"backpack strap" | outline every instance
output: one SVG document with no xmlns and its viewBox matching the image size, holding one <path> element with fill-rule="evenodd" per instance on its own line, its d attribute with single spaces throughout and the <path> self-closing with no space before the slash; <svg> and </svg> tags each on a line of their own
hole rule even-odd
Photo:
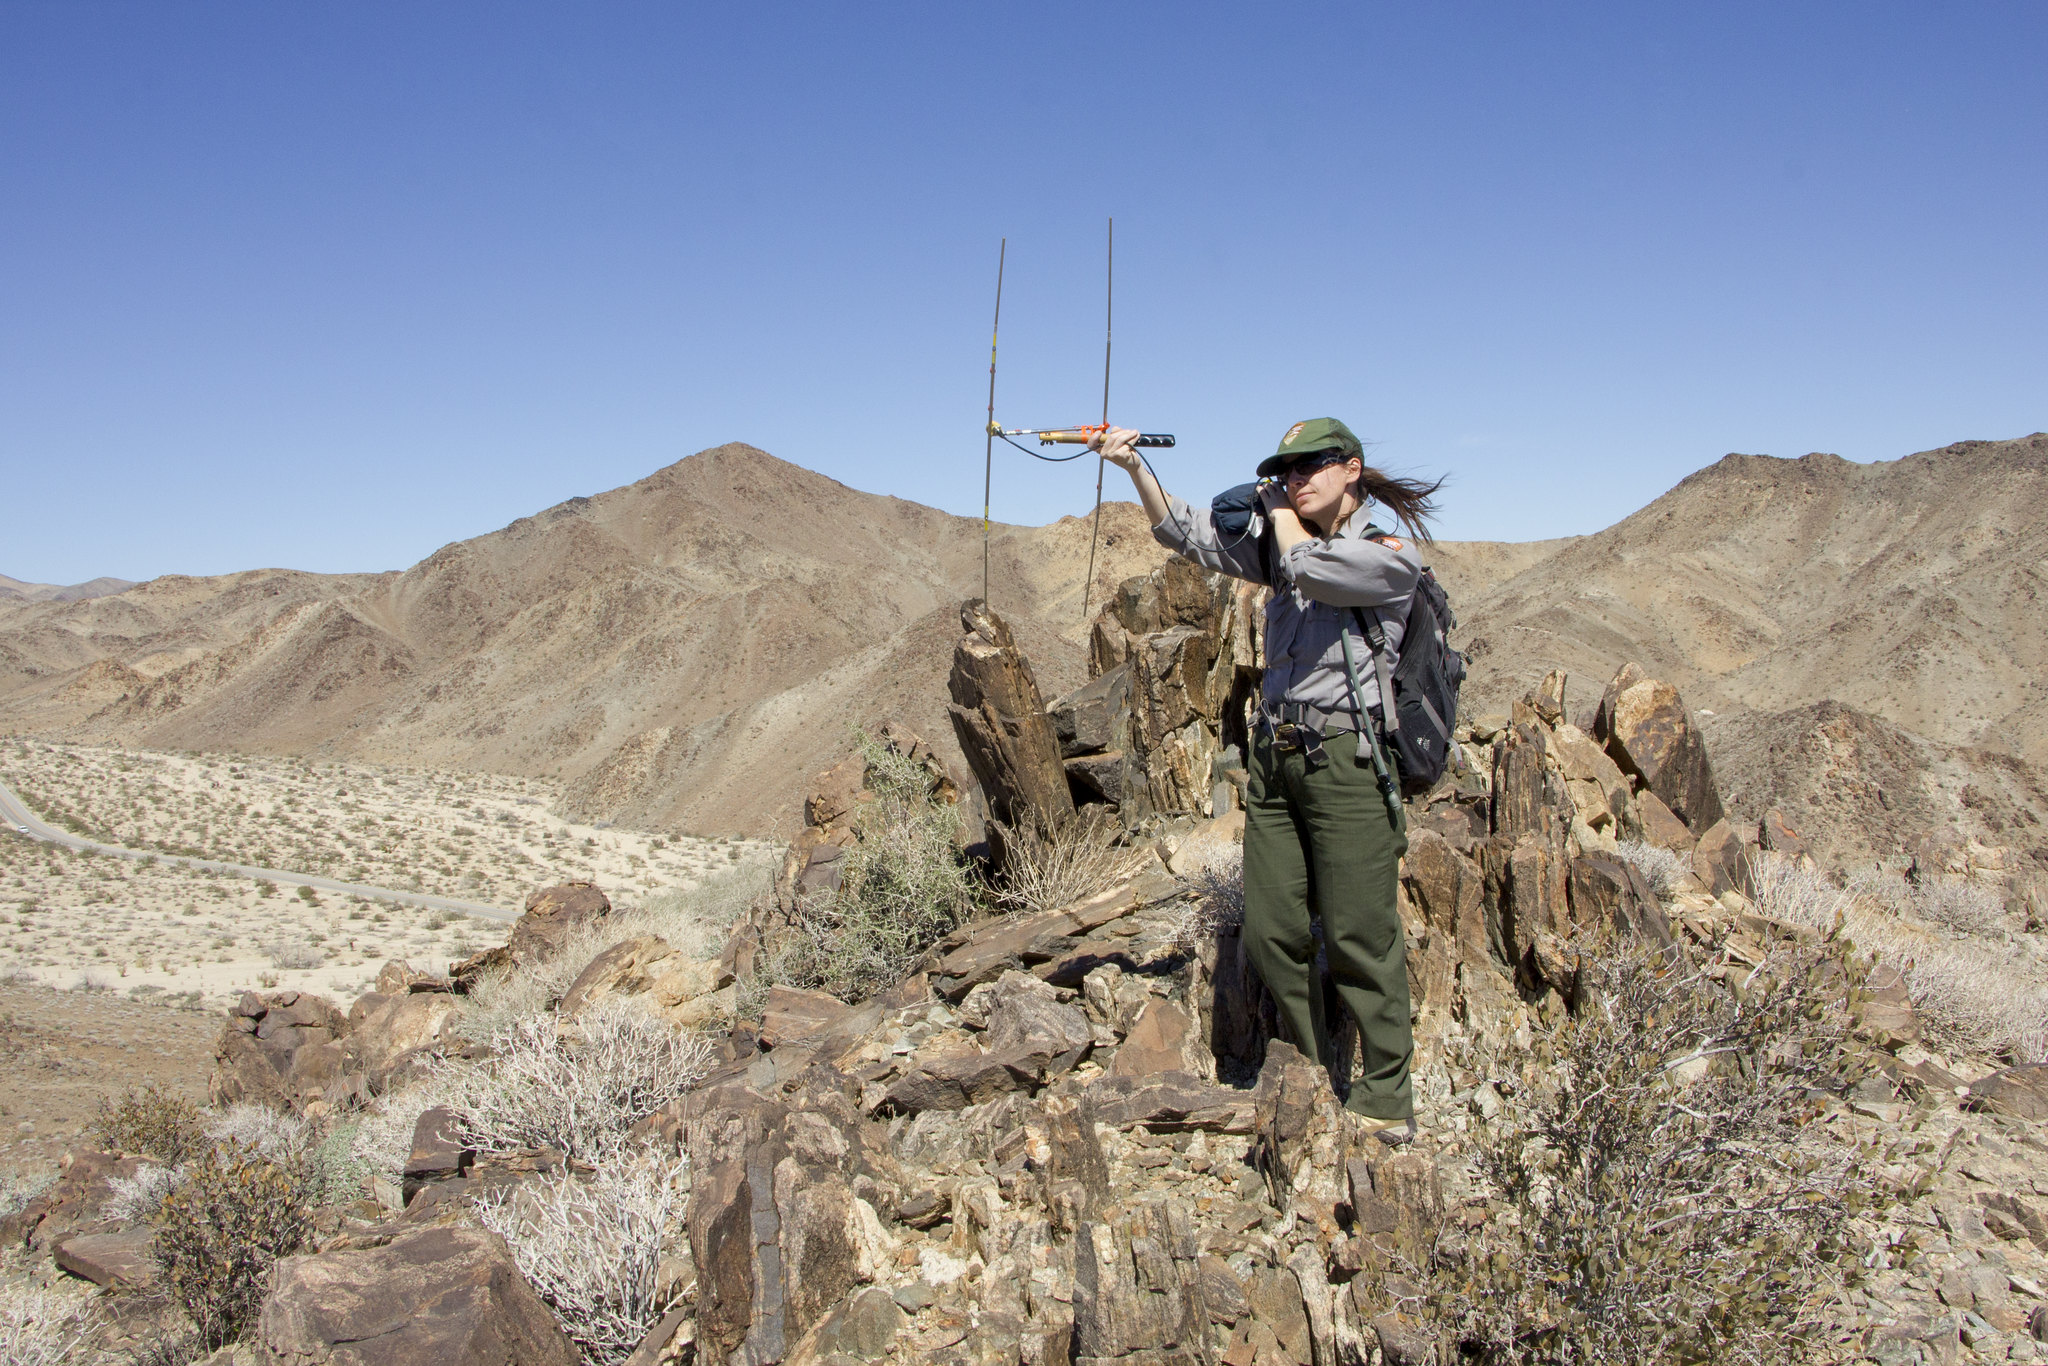
<svg viewBox="0 0 2048 1366">
<path fill-rule="evenodd" d="M 1382 705 L 1382 727 L 1389 736 L 1398 731 L 1398 709 L 1396 705 L 1389 666 L 1387 662 L 1388 650 L 1385 633 L 1376 612 L 1368 616 L 1363 608 L 1354 606 L 1350 609 L 1362 635 L 1372 648 L 1372 657 Z M 1361 711 L 1361 723 L 1365 717 Z"/>
<path fill-rule="evenodd" d="M 1349 632 L 1340 628 L 1339 635 L 1346 675 L 1359 719 L 1359 745 L 1368 755 L 1375 774 L 1376 783 L 1387 809 L 1390 825 L 1398 830 L 1401 823 L 1401 801 L 1376 728 L 1371 723 L 1370 714 L 1366 711 Z M 1391 713 L 1393 709 L 1383 698 L 1382 713 Z"/>
</svg>

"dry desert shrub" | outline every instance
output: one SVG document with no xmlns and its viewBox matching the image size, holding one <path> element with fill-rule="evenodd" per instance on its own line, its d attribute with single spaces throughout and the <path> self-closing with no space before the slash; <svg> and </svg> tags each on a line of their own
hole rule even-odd
<svg viewBox="0 0 2048 1366">
<path fill-rule="evenodd" d="M 1176 944 L 1190 952 L 1198 950 L 1201 944 L 1222 934 L 1235 932 L 1243 925 L 1245 910 L 1241 846 L 1233 849 L 1201 868 L 1193 878 L 1196 897 L 1185 904 L 1176 926 Z"/>
<path fill-rule="evenodd" d="M 273 968 L 286 971 L 314 969 L 323 966 L 326 960 L 324 953 L 302 937 L 280 936 L 267 942 L 262 948 Z"/>
<path fill-rule="evenodd" d="M 1961 934 L 1980 934 L 2000 927 L 2005 913 L 2003 897 L 1986 885 L 1966 878 L 1936 875 L 1914 882 L 1900 874 L 1878 870 L 1854 880 L 1849 889 L 1903 918 L 1921 920 Z"/>
<path fill-rule="evenodd" d="M 81 1296 L 65 1295 L 28 1283 L 11 1279 L 0 1283 L 0 1366 L 52 1366 L 77 1360 L 87 1338 L 98 1328 L 99 1316 L 91 1301 Z"/>
<path fill-rule="evenodd" d="M 56 1181 L 55 1175 L 45 1173 L 27 1177 L 16 1175 L 0 1175 L 0 1220 L 18 1213 L 30 1203 L 44 1194 Z"/>
<path fill-rule="evenodd" d="M 638 1121 L 686 1091 L 709 1070 L 713 1052 L 703 1036 L 677 1029 L 631 999 L 607 1001 L 567 1022 L 550 1011 L 507 1025 L 489 1039 L 491 1056 L 475 1063 L 448 1063 L 423 1086 L 415 1099 L 448 1107 L 461 1117 L 467 1138 L 482 1151 L 503 1151 L 547 1147 L 588 1162 L 606 1162 L 626 1149 L 626 1132 Z"/>
<path fill-rule="evenodd" d="M 1691 869 L 1687 860 L 1670 850 L 1644 841 L 1620 841 L 1617 848 L 1620 857 L 1637 868 L 1643 875 L 1660 898 L 1669 898 L 1673 893 L 1677 884 Z"/>
<path fill-rule="evenodd" d="M 309 1228 L 313 1181 L 304 1162 L 263 1156 L 255 1147 L 229 1139 L 186 1166 L 183 1180 L 163 1197 L 157 1213 L 156 1255 L 168 1294 L 189 1316 L 203 1344 L 211 1350 L 237 1338 L 252 1324 L 263 1299 L 270 1270 L 277 1259 L 299 1250 Z"/>
<path fill-rule="evenodd" d="M 1777 1362 L 1793 1357 L 1806 1312 L 1836 1281 L 1854 1217 L 1880 1197 L 1857 1151 L 1819 1125 L 1822 1095 L 1842 1091 L 1855 1074 L 1845 1036 L 1843 963 L 1820 949 L 1784 950 L 1744 981 L 1719 982 L 1677 960 L 1638 949 L 1586 961 L 1577 1011 L 1536 1046 L 1534 1064 L 1544 1084 L 1479 1135 L 1478 1165 L 1513 1213 L 1491 1219 L 1460 1247 L 1442 1241 L 1427 1276 L 1429 1313 L 1469 1360 L 1580 1364 L 1692 1361 Z"/>
<path fill-rule="evenodd" d="M 555 1312 L 564 1329 L 595 1363 L 623 1361 L 670 1306 L 660 1274 L 665 1231 L 681 1219 L 689 1194 L 685 1158 L 650 1151 L 581 1179 L 566 1171 L 557 1178 L 529 1183 L 477 1203 L 476 1214 L 483 1226 L 503 1236 L 518 1267 Z"/>
<path fill-rule="evenodd" d="M 180 1163 L 202 1143 L 205 1137 L 198 1106 L 153 1084 L 131 1089 L 116 1103 L 101 1100 L 97 1115 L 87 1129 L 99 1146 L 111 1150 L 150 1155 L 170 1164 Z"/>
<path fill-rule="evenodd" d="M 1014 827 L 1000 826 L 1003 852 L 1002 871 L 995 898 L 1000 906 L 1018 913 L 1036 913 L 1068 906 L 1109 889 L 1135 875 L 1154 859 L 1149 849 L 1128 845 L 1118 818 L 1104 808 L 1090 806 L 1063 820 L 1049 821 L 1034 814 Z"/>
<path fill-rule="evenodd" d="M 898 980 L 920 953 L 978 912 L 973 876 L 956 845 L 958 808 L 934 795 L 924 767 L 867 737 L 861 746 L 867 761 L 867 789 L 874 798 L 862 804 L 853 822 L 856 838 L 845 854 L 840 888 L 803 898 L 795 920 L 775 947 L 767 973 L 768 980 L 826 991 L 847 1000 L 859 1000 Z"/>
<path fill-rule="evenodd" d="M 1916 1008 L 1935 1033 L 1967 1049 L 2017 1062 L 2048 1061 L 2048 980 L 2039 969 L 1995 943 L 1933 933 L 1898 912 L 1901 906 L 1915 908 L 1915 890 L 1901 879 L 1865 879 L 1844 890 L 1823 875 L 1782 856 L 1766 853 L 1757 861 L 1759 908 L 1772 918 L 1841 937 L 1901 970 Z"/>
<path fill-rule="evenodd" d="M 182 1168 L 156 1164 L 141 1166 L 132 1177 L 109 1176 L 107 1183 L 113 1194 L 104 1207 L 108 1218 L 137 1222 L 153 1222 L 158 1218 L 165 1197 L 181 1183 L 185 1174 Z"/>
</svg>

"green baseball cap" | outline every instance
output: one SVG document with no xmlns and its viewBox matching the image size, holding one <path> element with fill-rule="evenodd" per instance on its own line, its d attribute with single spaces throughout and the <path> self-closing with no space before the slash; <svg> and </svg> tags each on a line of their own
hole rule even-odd
<svg viewBox="0 0 2048 1366">
<path fill-rule="evenodd" d="M 1258 478 L 1269 478 L 1279 475 L 1288 465 L 1305 456 L 1326 451 L 1337 451 L 1347 456 L 1362 456 L 1362 443 L 1346 425 L 1337 419 L 1324 417 L 1297 422 L 1286 431 L 1275 453 L 1262 461 L 1257 468 Z"/>
</svg>

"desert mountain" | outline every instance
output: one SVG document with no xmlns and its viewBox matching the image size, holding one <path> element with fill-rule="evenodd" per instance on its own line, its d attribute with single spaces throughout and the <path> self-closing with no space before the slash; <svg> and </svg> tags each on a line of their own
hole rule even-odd
<svg viewBox="0 0 2048 1366">
<path fill-rule="evenodd" d="M 1591 686 L 1630 657 L 1678 685 L 1697 707 L 1775 711 L 1831 697 L 1936 741 L 2008 751 L 2039 763 L 2048 755 L 2048 434 L 2013 441 L 1965 443 L 1867 466 L 1820 454 L 1794 459 L 1730 454 L 1618 524 L 1593 535 L 1569 539 L 1519 570 L 1489 547 L 1480 555 L 1448 545 L 1441 570 L 1459 605 L 1481 705 L 1502 708 L 1527 679 L 1561 666 Z"/>
<path fill-rule="evenodd" d="M 694 455 L 623 489 L 567 503 L 441 551 L 402 573 L 332 576 L 265 570 L 207 579 L 169 577 L 84 602 L 0 600 L 0 727 L 138 746 L 256 750 L 563 776 L 579 814 L 702 831 L 758 833 L 791 819 L 802 781 L 843 754 L 850 726 L 899 716 L 958 758 L 942 706 L 960 599 L 981 591 L 981 530 L 973 520 L 855 490 L 737 443 Z M 1833 821 L 1831 792 L 1861 793 L 1820 842 L 1849 856 L 1885 851 L 1864 824 L 1918 834 L 1937 828 L 2009 845 L 2040 810 L 2048 701 L 2041 593 L 2048 583 L 2048 435 L 1962 444 L 1878 464 L 1729 455 L 1618 524 L 1593 535 L 1522 543 L 1440 542 L 1431 557 L 1457 603 L 1473 665 L 1465 711 L 1499 711 L 1551 667 L 1572 673 L 1574 710 L 1588 707 L 1620 662 L 1635 658 L 1712 716 L 1707 732 L 1732 810 L 1754 818 L 1771 802 L 1808 821 Z M 1087 522 L 1070 517 L 1043 528 L 998 527 L 992 548 L 994 595 L 1052 695 L 1082 680 Z M 1095 595 L 1162 560 L 1136 506 L 1108 504 Z"/>
<path fill-rule="evenodd" d="M 2027 817 L 2043 818 L 2041 767 L 2048 757 L 2048 434 L 2013 441 L 1962 443 L 1889 462 L 1858 465 L 1824 453 L 1789 459 L 1733 454 L 1694 474 L 1634 515 L 1594 535 L 1516 546 L 1444 544 L 1435 558 L 1460 614 L 1474 670 L 1466 692 L 1469 711 L 1499 710 L 1550 667 L 1572 673 L 1574 709 L 1590 707 L 1602 682 L 1627 658 L 1678 685 L 1691 704 L 1713 714 L 1706 735 L 1733 812 L 1754 819 L 1770 804 L 1816 824 L 1820 845 L 1847 858 L 1895 852 L 1930 832 L 2028 848 L 2048 844 Z"/>
<path fill-rule="evenodd" d="M 78 601 L 118 593 L 135 586 L 132 581 L 103 576 L 83 583 L 69 586 L 25 582 L 0 574 L 0 601 L 59 602 Z"/>
<path fill-rule="evenodd" d="M 625 488 L 564 503 L 483 537 L 451 545 L 402 573 L 330 577 L 267 570 L 213 579 L 159 579 L 114 597 L 73 604 L 0 604 L 0 714 L 6 727 L 143 747 L 237 749 L 562 775 L 583 814 L 706 832 L 757 832 L 792 817 L 801 781 L 845 752 L 851 726 L 900 717 L 951 749 L 942 705 L 961 599 L 982 591 L 980 524 L 902 500 L 859 492 L 741 444 L 701 452 Z M 1081 681 L 1087 520 L 1072 517 L 1042 528 L 997 527 L 992 552 L 993 597 L 1033 654 L 1048 695 Z M 1107 507 L 1095 596 L 1163 558 L 1134 506 Z"/>
</svg>

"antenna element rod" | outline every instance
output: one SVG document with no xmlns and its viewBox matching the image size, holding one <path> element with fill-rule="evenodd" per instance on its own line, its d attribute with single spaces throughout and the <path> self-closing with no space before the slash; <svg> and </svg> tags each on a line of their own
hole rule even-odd
<svg viewBox="0 0 2048 1366">
<path fill-rule="evenodd" d="M 983 604 L 988 605 L 990 587 L 990 509 L 992 478 L 992 445 L 997 425 L 993 417 L 996 370 L 997 339 L 999 335 L 1000 307 L 1004 267 L 1006 260 L 1006 236 L 999 245 L 999 265 L 994 318 L 992 330 L 988 409 L 989 420 L 985 443 L 984 526 L 984 581 Z"/>
<path fill-rule="evenodd" d="M 1105 362 L 1102 423 L 1106 432 L 1108 424 L 1110 368 L 1113 333 L 1113 217 L 1108 220 L 1106 280 Z M 1088 625 L 1090 600 L 1099 533 L 1105 460 L 1099 456 L 1095 507 L 1092 519 L 1091 540 L 1087 574 L 1084 584 L 1083 625 Z"/>
</svg>

